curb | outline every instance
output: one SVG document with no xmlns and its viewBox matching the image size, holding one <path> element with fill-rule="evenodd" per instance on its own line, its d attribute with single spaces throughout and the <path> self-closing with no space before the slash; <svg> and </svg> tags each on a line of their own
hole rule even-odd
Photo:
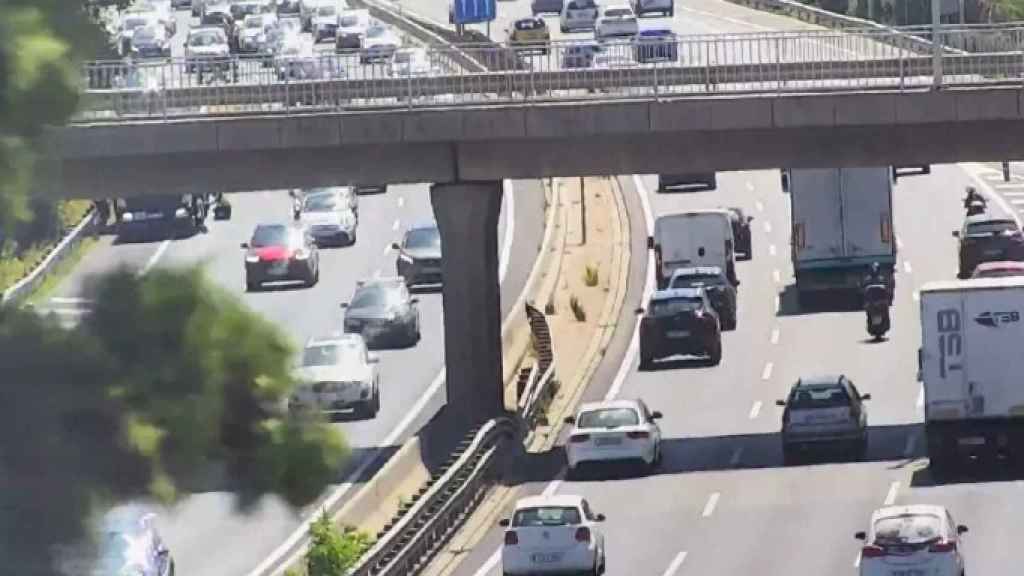
<svg viewBox="0 0 1024 576">
<path fill-rule="evenodd" d="M 48 276 L 50 272 L 68 256 L 79 243 L 84 235 L 92 231 L 94 224 L 94 208 L 90 208 L 80 222 L 72 228 L 35 268 L 30 273 L 0 294 L 0 305 L 19 304 L 26 300 L 40 283 Z"/>
</svg>

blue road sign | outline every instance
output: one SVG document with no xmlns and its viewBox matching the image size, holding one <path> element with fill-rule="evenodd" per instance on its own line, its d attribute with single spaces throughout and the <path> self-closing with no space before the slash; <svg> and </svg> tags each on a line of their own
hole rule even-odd
<svg viewBox="0 0 1024 576">
<path fill-rule="evenodd" d="M 459 24 L 476 23 L 492 21 L 496 19 L 496 0 L 454 0 L 454 23 Z"/>
</svg>

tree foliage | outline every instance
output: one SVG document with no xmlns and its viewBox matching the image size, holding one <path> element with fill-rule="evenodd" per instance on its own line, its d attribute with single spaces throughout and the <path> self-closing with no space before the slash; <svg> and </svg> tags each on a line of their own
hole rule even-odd
<svg viewBox="0 0 1024 576">
<path fill-rule="evenodd" d="M 86 517 L 112 503 L 153 496 L 169 502 L 186 490 L 231 490 L 239 495 L 238 504 L 244 508 L 266 493 L 277 493 L 296 506 L 310 503 L 338 473 L 349 451 L 332 427 L 315 418 L 289 418 L 283 405 L 292 384 L 289 368 L 293 351 L 288 341 L 270 324 L 206 280 L 200 269 L 155 270 L 143 278 L 124 270 L 97 279 L 90 291 L 95 306 L 76 328 L 67 331 L 53 319 L 14 309 L 0 309 L 0 362 L 4 376 L 0 385 L 0 520 L 0 556 L 11 573 L 27 574 L 59 544 L 77 542 L 87 535 Z M 208 472 L 220 469 L 222 479 Z"/>
<path fill-rule="evenodd" d="M 364 533 L 349 529 L 342 531 L 335 527 L 325 512 L 310 525 L 310 546 L 306 558 L 306 573 L 310 576 L 346 576 L 361 556 L 372 544 L 371 538 Z"/>
</svg>

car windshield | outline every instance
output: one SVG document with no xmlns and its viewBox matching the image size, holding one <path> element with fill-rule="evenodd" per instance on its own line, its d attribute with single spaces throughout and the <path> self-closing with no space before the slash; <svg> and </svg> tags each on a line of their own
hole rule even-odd
<svg viewBox="0 0 1024 576">
<path fill-rule="evenodd" d="M 725 286 L 726 282 L 723 276 L 718 274 L 693 274 L 691 275 L 683 275 L 677 276 L 672 280 L 671 288 L 681 288 L 710 286 Z"/>
<path fill-rule="evenodd" d="M 639 424 L 639 416 L 634 408 L 607 408 L 582 412 L 577 420 L 577 428 L 615 428 L 623 426 L 631 426 Z"/>
<path fill-rule="evenodd" d="M 968 236 L 992 234 L 1006 232 L 1012 232 L 1018 229 L 1014 220 L 990 220 L 988 221 L 972 223 L 968 224 L 966 232 Z"/>
<path fill-rule="evenodd" d="M 538 527 L 555 526 L 576 525 L 581 523 L 581 514 L 576 507 L 547 506 L 518 509 L 515 513 L 511 523 L 514 527 Z"/>
<path fill-rule="evenodd" d="M 1007 277 L 1020 276 L 1024 275 L 1024 268 L 1017 268 L 1010 267 L 1006 268 L 998 268 L 983 270 L 978 270 L 975 276 L 978 278 L 990 278 Z"/>
<path fill-rule="evenodd" d="M 874 523 L 874 543 L 880 545 L 912 545 L 925 543 L 939 539 L 942 534 L 942 522 L 939 516 L 932 514 L 903 514 L 899 515 L 880 518 Z"/>
<path fill-rule="evenodd" d="M 189 45 L 195 47 L 211 46 L 221 44 L 224 42 L 220 33 L 209 31 L 193 35 L 189 40 Z"/>
<path fill-rule="evenodd" d="M 325 5 L 327 6 L 320 6 L 317 11 L 317 15 L 323 17 L 328 17 L 336 15 L 337 11 L 335 6 Z"/>
<path fill-rule="evenodd" d="M 288 244 L 289 240 L 289 230 L 287 226 L 283 225 L 263 225 L 257 227 L 253 235 L 251 246 L 255 248 L 273 246 L 284 246 Z"/>
<path fill-rule="evenodd" d="M 303 367 L 341 365 L 361 362 L 360 348 L 356 343 L 335 343 L 312 345 L 305 348 L 303 352 L 302 363 Z"/>
<path fill-rule="evenodd" d="M 358 25 L 360 20 L 358 16 L 349 14 L 351 15 L 342 15 L 339 20 L 339 25 L 343 27 L 353 27 Z"/>
<path fill-rule="evenodd" d="M 385 36 L 386 29 L 382 27 L 375 26 L 368 29 L 366 34 L 368 38 L 377 38 Z"/>
<path fill-rule="evenodd" d="M 438 228 L 422 228 L 409 231 L 405 240 L 405 248 L 414 249 L 434 248 L 441 249 L 441 240 Z"/>
<path fill-rule="evenodd" d="M 850 399 L 844 388 L 837 385 L 828 385 L 824 386 L 802 386 L 797 389 L 790 402 L 790 407 L 796 409 L 811 409 L 845 407 L 850 406 Z"/>
<path fill-rule="evenodd" d="M 673 298 L 651 301 L 650 310 L 652 315 L 656 317 L 669 316 L 684 312 L 694 311 L 700 309 L 703 305 L 703 300 L 698 297 L 677 297 Z"/>
<path fill-rule="evenodd" d="M 338 205 L 336 194 L 316 194 L 318 195 L 309 196 L 304 200 L 303 211 L 314 212 L 318 212 L 331 211 L 336 209 Z"/>
<path fill-rule="evenodd" d="M 399 291 L 393 288 L 377 285 L 372 286 L 364 286 L 357 291 L 350 305 L 351 308 L 384 308 L 396 305 L 401 302 L 401 296 Z"/>
</svg>

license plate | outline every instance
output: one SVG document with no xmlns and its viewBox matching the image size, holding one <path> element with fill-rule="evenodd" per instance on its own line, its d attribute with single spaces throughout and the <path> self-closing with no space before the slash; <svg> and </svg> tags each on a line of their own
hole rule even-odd
<svg viewBox="0 0 1024 576">
<path fill-rule="evenodd" d="M 666 332 L 666 336 L 670 338 L 685 338 L 690 336 L 690 332 L 683 330 L 672 330 Z"/>
<path fill-rule="evenodd" d="M 532 561 L 535 563 L 550 563 L 559 561 L 561 558 L 561 553 L 536 553 L 531 556 Z"/>
<path fill-rule="evenodd" d="M 272 275 L 282 275 L 287 274 L 288 270 L 288 266 L 286 262 L 282 264 L 274 264 L 269 267 L 268 273 Z"/>
<path fill-rule="evenodd" d="M 599 438 L 601 437 L 595 439 L 595 445 L 599 446 L 618 445 L 622 443 L 622 439 L 617 437 L 605 438 Z"/>
<path fill-rule="evenodd" d="M 984 445 L 986 442 L 984 437 L 967 437 L 958 439 L 958 445 L 977 446 Z"/>
</svg>

